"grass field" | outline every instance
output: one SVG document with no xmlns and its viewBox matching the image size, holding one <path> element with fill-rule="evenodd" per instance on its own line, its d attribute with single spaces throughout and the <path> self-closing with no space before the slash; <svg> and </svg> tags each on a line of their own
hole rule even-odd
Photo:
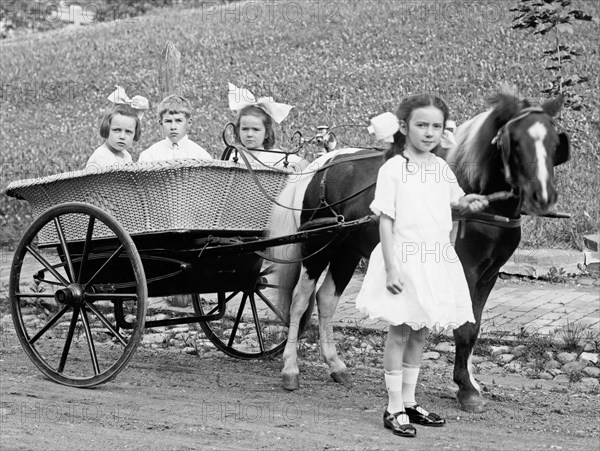
<svg viewBox="0 0 600 451">
<path fill-rule="evenodd" d="M 418 92 L 431 92 L 443 95 L 459 123 L 486 109 L 486 100 L 503 81 L 515 86 L 521 96 L 542 101 L 541 91 L 552 77 L 543 68 L 542 53 L 551 44 L 546 38 L 510 30 L 512 2 L 461 2 L 339 1 L 300 2 L 284 1 L 233 3 L 219 11 L 212 2 L 192 9 L 158 9 L 143 17 L 45 33 L 0 43 L 2 55 L 1 87 L 2 190 L 13 180 L 81 169 L 94 149 L 102 142 L 98 132 L 101 113 L 109 104 L 107 97 L 118 82 L 130 96 L 141 94 L 150 99 L 152 109 L 144 118 L 144 132 L 133 153 L 134 157 L 160 138 L 155 108 L 160 100 L 157 71 L 159 54 L 167 40 L 172 40 L 183 56 L 183 92 L 195 106 L 191 138 L 217 156 L 222 150 L 221 131 L 233 117 L 227 106 L 227 81 L 249 89 L 258 96 L 271 95 L 278 101 L 296 105 L 288 119 L 278 129 L 278 146 L 286 148 L 295 129 L 308 134 L 316 125 L 367 124 L 368 118 L 385 111 L 395 111 L 401 97 Z M 572 214 L 572 220 L 527 218 L 524 227 L 524 247 L 581 248 L 582 236 L 599 229 L 600 155 L 598 144 L 600 129 L 600 66 L 597 22 L 575 25 L 575 34 L 568 36 L 570 45 L 578 45 L 585 54 L 576 60 L 576 70 L 591 79 L 579 89 L 590 109 L 580 112 L 564 111 L 557 123 L 571 134 L 572 160 L 556 170 L 561 197 L 557 208 Z M 27 204 L 0 195 L 0 219 L 3 244 L 18 238 L 31 218 Z M 363 128 L 349 128 L 338 135 L 342 144 L 375 145 Z M 596 17 L 600 17 L 600 7 L 596 1 L 581 1 L 581 7 Z"/>
</svg>

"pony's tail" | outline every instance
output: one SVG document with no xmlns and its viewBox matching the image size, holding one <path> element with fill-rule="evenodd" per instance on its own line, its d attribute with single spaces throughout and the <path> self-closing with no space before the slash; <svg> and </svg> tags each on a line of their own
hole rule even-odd
<svg viewBox="0 0 600 451">
<path fill-rule="evenodd" d="M 300 243 L 271 247 L 271 254 L 275 260 L 285 260 L 293 263 L 275 263 L 275 270 L 276 282 L 279 288 L 278 304 L 281 312 L 286 320 L 289 321 L 290 315 L 290 309 L 292 301 L 293 291 L 298 281 L 301 265 L 299 261 L 301 254 Z M 292 234 L 298 231 L 298 225 L 295 218 L 293 207 L 297 183 L 289 183 L 280 194 L 272 212 L 269 225 L 269 237 L 273 238 Z"/>
</svg>

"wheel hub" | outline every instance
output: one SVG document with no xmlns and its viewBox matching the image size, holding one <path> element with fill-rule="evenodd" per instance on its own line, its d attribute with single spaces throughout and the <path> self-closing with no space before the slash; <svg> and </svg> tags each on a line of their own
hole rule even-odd
<svg viewBox="0 0 600 451">
<path fill-rule="evenodd" d="M 84 291 L 80 284 L 72 284 L 67 287 L 57 290 L 55 294 L 55 299 L 58 303 L 75 307 L 82 305 L 84 298 Z"/>
</svg>

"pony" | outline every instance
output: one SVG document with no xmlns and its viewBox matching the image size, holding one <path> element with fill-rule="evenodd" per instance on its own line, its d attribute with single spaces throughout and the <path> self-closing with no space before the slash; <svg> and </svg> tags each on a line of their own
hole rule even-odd
<svg viewBox="0 0 600 451">
<path fill-rule="evenodd" d="M 561 108 L 563 100 L 560 96 L 537 106 L 507 93 L 500 93 L 492 102 L 491 108 L 461 125 L 456 132 L 457 145 L 445 157 L 465 192 L 486 195 L 502 192 L 510 192 L 489 205 L 485 213 L 508 218 L 506 223 L 495 223 L 467 217 L 460 220 L 455 247 L 464 269 L 470 292 L 476 324 L 467 323 L 454 330 L 456 353 L 453 378 L 458 387 L 457 397 L 462 409 L 473 412 L 482 411 L 484 404 L 479 387 L 471 373 L 471 356 L 480 328 L 483 309 L 501 268 L 514 252 L 521 238 L 521 213 L 541 215 L 551 210 L 557 201 L 557 193 L 554 184 L 553 167 L 569 160 L 569 141 L 566 134 L 557 130 L 552 118 Z M 316 301 L 318 309 L 320 352 L 333 380 L 342 383 L 351 382 L 346 366 L 337 353 L 331 321 L 340 297 L 351 278 L 361 258 L 368 257 L 379 241 L 379 231 L 375 220 L 360 228 L 351 228 L 336 235 L 313 238 L 304 242 L 274 248 L 274 254 L 290 263 L 277 265 L 280 308 L 289 320 L 288 340 L 283 353 L 282 383 L 285 390 L 299 389 L 299 373 L 296 347 L 299 334 Z M 325 224 L 353 221 L 371 215 L 369 205 L 373 199 L 378 170 L 384 162 L 383 153 L 379 150 L 351 148 L 333 151 L 314 161 L 300 178 L 287 185 L 280 195 L 271 215 L 270 232 L 271 237 L 283 236 Z M 327 268 L 324 279 L 317 291 L 317 281 Z"/>
</svg>

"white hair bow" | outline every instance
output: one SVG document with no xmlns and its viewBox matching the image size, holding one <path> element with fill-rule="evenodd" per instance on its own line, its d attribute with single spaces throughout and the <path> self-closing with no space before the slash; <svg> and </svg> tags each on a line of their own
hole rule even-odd
<svg viewBox="0 0 600 451">
<path fill-rule="evenodd" d="M 400 124 L 396 115 L 390 112 L 387 112 L 370 119 L 371 124 L 368 128 L 368 132 L 375 135 L 376 138 L 390 143 L 394 141 L 393 137 L 395 133 L 399 131 Z"/>
<path fill-rule="evenodd" d="M 229 103 L 229 109 L 237 115 L 245 106 L 254 105 L 260 108 L 272 118 L 278 124 L 282 122 L 288 115 L 293 106 L 275 102 L 272 97 L 262 97 L 257 100 L 251 92 L 244 88 L 238 88 L 230 82 L 228 95 Z"/>
<path fill-rule="evenodd" d="M 440 146 L 444 149 L 449 150 L 457 146 L 456 140 L 453 131 L 456 126 L 454 121 L 447 121 L 446 129 L 443 132 L 441 137 Z M 447 124 L 449 123 L 455 124 L 452 128 Z"/>
<path fill-rule="evenodd" d="M 117 89 L 107 98 L 112 102 L 116 104 L 128 104 L 134 109 L 138 110 L 138 117 L 141 119 L 143 116 L 145 111 L 149 109 L 149 103 L 147 99 L 143 96 L 137 95 L 132 98 L 128 97 L 123 88 L 118 85 L 114 85 Z"/>
</svg>

